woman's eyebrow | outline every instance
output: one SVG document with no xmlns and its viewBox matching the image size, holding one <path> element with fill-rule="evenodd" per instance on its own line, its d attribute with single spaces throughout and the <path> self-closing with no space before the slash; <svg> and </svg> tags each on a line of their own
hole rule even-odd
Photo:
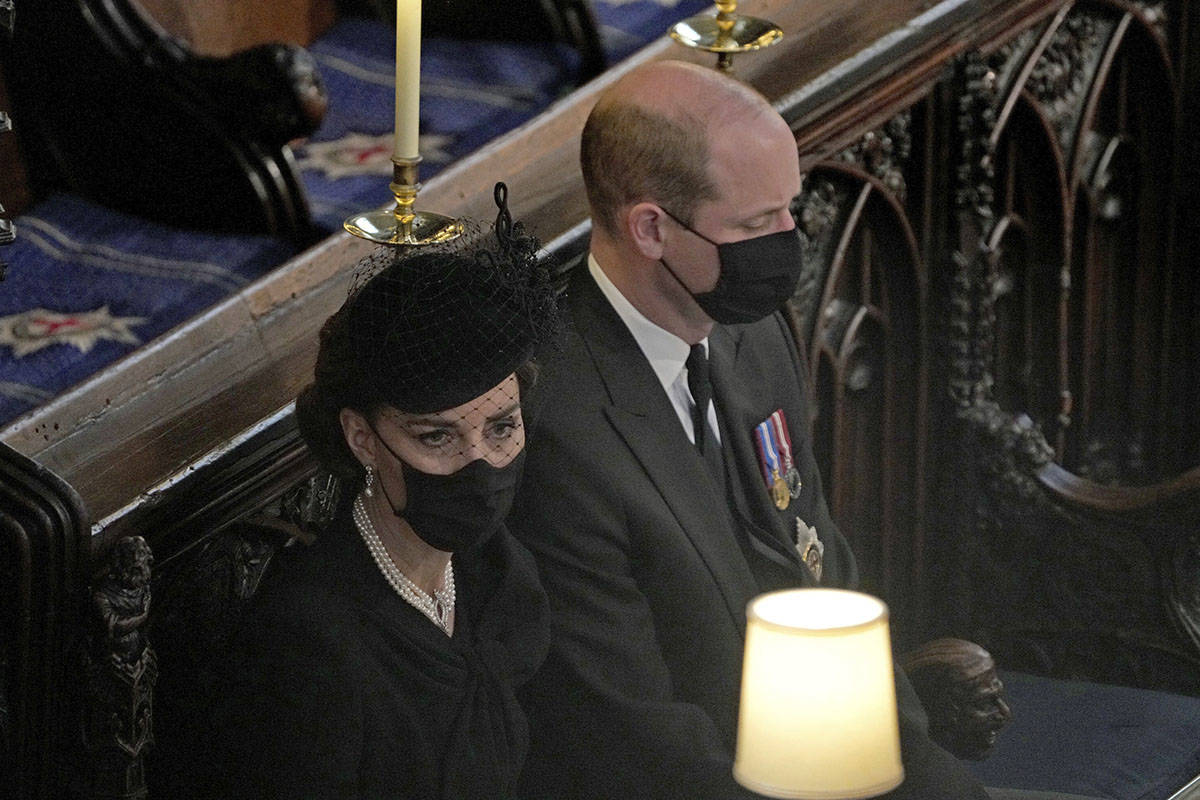
<svg viewBox="0 0 1200 800">
<path fill-rule="evenodd" d="M 445 418 L 436 416 L 421 416 L 419 417 L 413 417 L 403 420 L 404 426 L 414 426 L 418 425 L 432 427 L 454 427 L 454 422 Z"/>
<path fill-rule="evenodd" d="M 488 417 L 486 421 L 493 422 L 502 419 L 511 415 L 516 411 L 520 409 L 521 405 L 519 399 L 510 404 L 508 407 L 494 415 Z"/>
</svg>

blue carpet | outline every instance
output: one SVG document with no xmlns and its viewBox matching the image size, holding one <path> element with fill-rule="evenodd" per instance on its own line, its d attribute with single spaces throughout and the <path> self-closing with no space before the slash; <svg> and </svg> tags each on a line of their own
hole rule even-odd
<svg viewBox="0 0 1200 800">
<path fill-rule="evenodd" d="M 120 214 L 71 195 L 54 195 L 17 220 L 17 240 L 5 250 L 10 266 L 6 280 L 0 284 L 0 419 L 10 419 L 47 400 L 124 355 L 226 297 L 293 254 L 291 245 L 270 237 L 232 236 L 183 231 Z"/>
</svg>

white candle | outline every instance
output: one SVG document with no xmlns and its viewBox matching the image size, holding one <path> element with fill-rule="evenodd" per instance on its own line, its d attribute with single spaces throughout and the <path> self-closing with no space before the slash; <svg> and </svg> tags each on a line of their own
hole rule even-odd
<svg viewBox="0 0 1200 800">
<path fill-rule="evenodd" d="M 394 159 L 413 159 L 419 157 L 419 110 L 421 19 L 421 0 L 396 0 L 396 50 Z"/>
</svg>

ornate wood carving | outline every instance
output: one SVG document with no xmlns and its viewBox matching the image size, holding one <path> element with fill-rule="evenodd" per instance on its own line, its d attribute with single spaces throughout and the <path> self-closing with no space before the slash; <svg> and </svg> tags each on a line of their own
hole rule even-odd
<svg viewBox="0 0 1200 800">
<path fill-rule="evenodd" d="M 314 533 L 323 529 L 333 520 L 341 494 L 341 485 L 337 478 L 326 472 L 320 471 L 281 496 L 276 514 L 279 519 L 294 526 L 303 532 Z"/>
<path fill-rule="evenodd" d="M 804 241 L 804 266 L 788 307 L 800 342 L 811 343 L 825 276 L 833 257 L 833 253 L 841 227 L 839 220 L 844 217 L 847 205 L 847 194 L 826 177 L 809 175 L 802 193 L 794 200 L 791 210 Z"/>
<path fill-rule="evenodd" d="M 153 560 L 150 548 L 141 537 L 129 537 L 114 542 L 107 556 L 105 570 L 91 591 L 91 619 L 83 661 L 85 684 L 82 729 L 87 779 L 86 791 L 89 797 L 141 799 L 147 797 L 144 758 L 153 741 L 153 693 L 158 674 L 157 657 L 147 638 L 151 606 L 151 567 Z"/>
<path fill-rule="evenodd" d="M 898 663 L 906 672 L 929 715 L 930 736 L 950 752 L 961 758 L 976 760 L 986 758 L 992 750 L 998 736 L 1011 719 L 1011 712 L 992 656 L 985 650 L 972 642 L 953 638 L 944 638 L 928 642 L 900 656 Z"/>
<path fill-rule="evenodd" d="M 803 272 L 788 306 L 793 332 L 806 356 L 812 379 L 814 420 L 810 421 L 814 448 L 823 469 L 831 511 L 856 548 L 866 588 L 886 597 L 900 617 L 916 612 L 910 576 L 921 558 L 920 532 L 923 503 L 914 479 L 924 456 L 925 432 L 919 410 L 923 403 L 923 284 L 925 271 L 915 231 L 905 209 L 913 141 L 913 111 L 907 108 L 812 170 L 792 209 L 805 244 Z M 863 463 L 877 463 L 883 476 L 860 469 Z"/>
<path fill-rule="evenodd" d="M 1190 633 L 1200 612 L 1192 575 L 1200 574 L 1194 543 L 1186 534 L 1195 516 L 1171 511 L 1170 492 L 1160 492 L 1141 506 L 1123 509 L 1107 490 L 1074 476 L 1047 483 L 1045 475 L 1070 475 L 1055 464 L 1056 452 L 1032 419 L 999 403 L 994 380 L 997 361 L 996 298 L 1002 294 L 1002 239 L 996 236 L 997 220 L 1011 216 L 1011 197 L 997 191 L 997 112 L 1005 103 L 994 64 L 972 55 L 961 64 L 957 133 L 959 151 L 953 231 L 957 246 L 941 284 L 946 322 L 941 337 L 942 365 L 955 425 L 949 457 L 942 465 L 943 484 L 940 540 L 954 551 L 943 576 L 949 591 L 942 607 L 957 629 L 988 646 L 1005 666 L 1197 693 L 1200 651 Z M 1074 32 L 1070 38 L 1056 34 L 1038 74 L 1056 78 L 1055 90 L 1079 108 L 1078 86 L 1095 93 L 1093 77 L 1060 74 L 1056 71 L 1094 67 L 1096 59 L 1086 55 L 1095 28 L 1073 10 L 1062 29 Z M 1105 189 L 1121 167 L 1093 171 Z M 1057 132 L 1082 130 L 1077 121 L 1066 124 L 1058 117 Z M 1080 51 L 1071 52 L 1065 42 L 1079 42 Z M 1098 152 L 1116 152 L 1100 142 Z"/>
<path fill-rule="evenodd" d="M 1169 16 L 1165 0 L 1131 0 L 1133 6 L 1139 9 L 1146 24 L 1153 26 L 1157 33 L 1165 39 L 1168 35 Z"/>
<path fill-rule="evenodd" d="M 858 143 L 842 151 L 836 158 L 856 165 L 879 180 L 903 205 L 907 195 L 905 172 L 912 148 L 912 110 L 905 110 L 890 119 L 883 128 L 866 133 Z"/>
<path fill-rule="evenodd" d="M 170 558 L 155 575 L 156 611 L 151 626 L 162 672 L 155 693 L 156 746 L 147 759 L 147 782 L 154 797 L 187 796 L 190 776 L 180 773 L 181 766 L 192 762 L 190 754 L 198 727 L 205 723 L 204 705 L 214 682 L 216 672 L 239 625 L 244 610 L 279 551 L 293 540 L 274 515 L 253 515 L 246 520 L 229 525 Z"/>
<path fill-rule="evenodd" d="M 155 582 L 161 608 L 153 620 L 155 640 L 164 660 L 179 668 L 179 674 L 192 674 L 226 644 L 236 625 L 242 606 L 253 594 L 279 546 L 278 538 L 251 525 L 244 524 L 228 528 L 209 537 L 165 566 L 156 577 Z"/>
<path fill-rule="evenodd" d="M 1061 147 L 1068 154 L 1072 153 L 1089 87 L 1114 24 L 1110 19 L 1077 7 L 1066 18 L 1033 68 L 1027 86 L 1044 108 L 1058 135 Z"/>
</svg>

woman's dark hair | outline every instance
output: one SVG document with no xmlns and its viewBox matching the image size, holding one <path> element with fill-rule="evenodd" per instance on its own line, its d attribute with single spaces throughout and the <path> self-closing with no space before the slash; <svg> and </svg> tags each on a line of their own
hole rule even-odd
<svg viewBox="0 0 1200 800">
<path fill-rule="evenodd" d="M 340 413 L 343 408 L 349 408 L 372 417 L 383 400 L 372 381 L 365 376 L 366 366 L 353 357 L 344 314 L 340 311 L 329 318 L 322 327 L 319 336 L 319 348 L 313 381 L 297 396 L 295 412 L 298 428 L 311 453 L 324 468 L 348 485 L 363 481 L 363 469 L 346 442 L 340 420 Z"/>
<path fill-rule="evenodd" d="M 522 389 L 527 389 L 536 373 L 531 361 L 535 350 L 553 339 L 559 327 L 556 300 L 549 268 L 537 262 L 537 242 L 507 215 L 506 194 L 498 183 L 496 201 L 501 210 L 492 236 L 473 250 L 432 248 L 414 251 L 380 250 L 360 264 L 359 275 L 367 276 L 321 330 L 313 381 L 296 400 L 296 419 L 301 434 L 321 466 L 352 486 L 362 481 L 363 470 L 345 440 L 340 419 L 341 409 L 351 409 L 371 418 L 385 405 L 409 413 L 431 413 L 453 408 L 482 395 L 515 372 Z"/>
</svg>

